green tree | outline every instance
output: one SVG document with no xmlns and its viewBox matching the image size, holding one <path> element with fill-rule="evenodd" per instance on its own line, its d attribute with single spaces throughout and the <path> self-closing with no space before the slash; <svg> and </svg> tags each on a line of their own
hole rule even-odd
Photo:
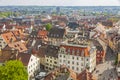
<svg viewBox="0 0 120 80">
<path fill-rule="evenodd" d="M 47 31 L 49 31 L 52 27 L 53 26 L 49 23 L 48 22 L 45 26 Z"/>
<path fill-rule="evenodd" d="M 28 79 L 28 75 L 26 70 L 22 63 L 21 62 L 16 60 L 11 60 L 13 61 L 9 61 L 4 64 L 5 65 L 0 66 L 0 80 L 27 80 Z"/>
</svg>

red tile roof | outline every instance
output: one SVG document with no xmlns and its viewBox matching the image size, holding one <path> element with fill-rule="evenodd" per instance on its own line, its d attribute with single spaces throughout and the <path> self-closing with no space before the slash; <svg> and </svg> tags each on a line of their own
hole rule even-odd
<svg viewBox="0 0 120 80">
<path fill-rule="evenodd" d="M 15 42 L 8 44 L 8 46 L 18 50 L 19 52 L 23 52 L 28 50 L 27 49 L 25 45 L 23 45 L 25 44 L 20 41 L 16 42 Z"/>
<path fill-rule="evenodd" d="M 42 37 L 45 38 L 47 36 L 48 32 L 49 31 L 43 30 L 39 30 L 38 35 L 38 37 Z"/>
<path fill-rule="evenodd" d="M 3 39 L 4 39 L 7 44 L 11 42 L 12 41 L 16 41 L 16 38 L 12 32 L 8 32 L 1 34 L 1 35 Z"/>
<path fill-rule="evenodd" d="M 63 46 L 66 50 L 67 54 L 73 55 L 85 56 L 85 57 L 88 56 L 89 56 L 89 52 L 88 49 L 89 51 L 88 47 L 85 48 L 74 46 L 61 45 L 62 48 Z M 74 54 L 73 54 L 73 50 L 74 50 Z M 79 52 L 78 53 L 78 51 L 79 51 Z"/>
<path fill-rule="evenodd" d="M 94 77 L 96 76 L 91 75 L 93 74 L 87 71 L 89 70 L 84 70 L 82 73 L 78 74 L 77 79 L 78 80 L 98 80 Z"/>
</svg>

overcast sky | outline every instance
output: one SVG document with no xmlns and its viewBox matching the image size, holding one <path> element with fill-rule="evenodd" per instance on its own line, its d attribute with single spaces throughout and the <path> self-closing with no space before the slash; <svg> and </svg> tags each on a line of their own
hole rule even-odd
<svg viewBox="0 0 120 80">
<path fill-rule="evenodd" d="M 0 6 L 16 5 L 30 5 L 45 6 L 120 6 L 120 0 L 0 0 Z"/>
</svg>

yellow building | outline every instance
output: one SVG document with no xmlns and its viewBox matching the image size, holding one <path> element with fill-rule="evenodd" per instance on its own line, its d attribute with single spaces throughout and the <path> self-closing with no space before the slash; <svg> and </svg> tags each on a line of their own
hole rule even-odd
<svg viewBox="0 0 120 80">
<path fill-rule="evenodd" d="M 51 45 L 48 45 L 46 49 L 45 56 L 45 70 L 49 70 L 47 71 L 53 70 L 58 67 L 58 53 L 59 47 Z"/>
</svg>

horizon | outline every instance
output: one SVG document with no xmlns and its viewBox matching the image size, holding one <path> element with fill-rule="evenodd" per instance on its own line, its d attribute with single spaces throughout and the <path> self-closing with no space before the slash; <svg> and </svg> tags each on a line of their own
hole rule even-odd
<svg viewBox="0 0 120 80">
<path fill-rule="evenodd" d="M 46 0 L 28 0 L 30 1 L 24 0 L 16 0 L 18 1 L 14 0 L 0 0 L 0 6 L 120 6 L 120 0 L 108 0 L 110 1 L 102 0 L 96 0 L 98 1 L 94 0 L 88 0 L 90 1 L 86 0 L 76 0 L 78 1 L 70 0 L 50 0 L 52 1 Z"/>
</svg>

